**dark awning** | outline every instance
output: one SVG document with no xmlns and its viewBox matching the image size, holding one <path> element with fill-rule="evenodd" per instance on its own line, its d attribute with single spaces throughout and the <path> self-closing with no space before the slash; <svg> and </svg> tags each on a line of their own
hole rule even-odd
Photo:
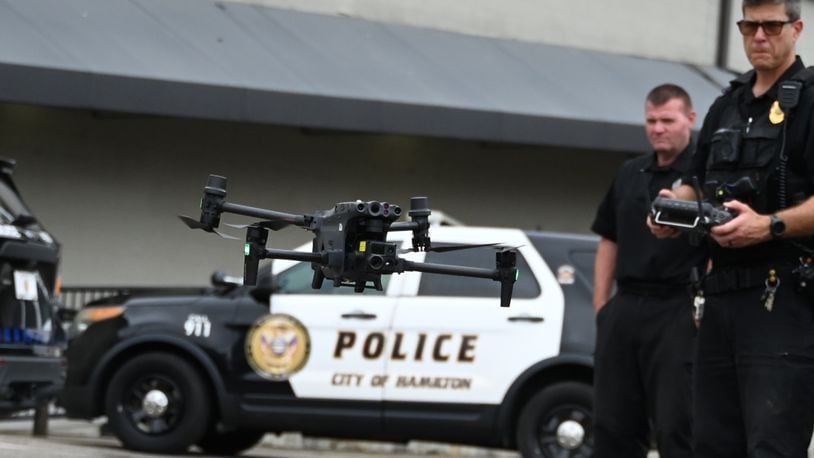
<svg viewBox="0 0 814 458">
<path fill-rule="evenodd" d="M 644 95 L 652 87 L 663 82 L 677 82 L 690 92 L 701 116 L 732 75 L 716 69 L 546 45 L 480 37 L 339 17 L 302 13 L 247 4 L 205 0 L 0 0 L 0 101 L 321 128 L 425 135 L 491 141 L 633 151 L 647 149 L 642 127 Z"/>
</svg>

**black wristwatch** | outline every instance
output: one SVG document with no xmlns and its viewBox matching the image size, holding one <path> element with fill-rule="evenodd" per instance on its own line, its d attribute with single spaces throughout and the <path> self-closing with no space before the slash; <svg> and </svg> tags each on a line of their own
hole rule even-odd
<svg viewBox="0 0 814 458">
<path fill-rule="evenodd" d="M 773 238 L 776 239 L 782 237 L 785 232 L 786 228 L 785 222 L 777 214 L 771 214 L 770 217 L 770 232 Z"/>
</svg>

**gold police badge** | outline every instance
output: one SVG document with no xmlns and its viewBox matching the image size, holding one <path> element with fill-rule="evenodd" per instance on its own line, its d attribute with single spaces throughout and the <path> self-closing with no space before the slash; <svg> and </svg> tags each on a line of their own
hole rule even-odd
<svg viewBox="0 0 814 458">
<path fill-rule="evenodd" d="M 261 317 L 254 322 L 247 335 L 245 343 L 245 352 L 248 362 L 255 372 L 265 378 L 272 380 L 285 380 L 290 376 L 299 371 L 307 362 L 310 352 L 310 339 L 306 328 L 294 317 L 284 314 L 272 314 Z"/>
<path fill-rule="evenodd" d="M 785 119 L 785 115 L 783 111 L 780 106 L 778 101 L 774 101 L 771 107 L 769 114 L 769 118 L 771 123 L 775 125 L 782 123 Z"/>
</svg>

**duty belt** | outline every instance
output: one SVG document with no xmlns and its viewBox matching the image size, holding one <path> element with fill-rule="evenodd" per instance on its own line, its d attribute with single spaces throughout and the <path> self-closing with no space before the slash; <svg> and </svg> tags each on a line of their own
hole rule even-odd
<svg viewBox="0 0 814 458">
<path fill-rule="evenodd" d="M 776 264 L 767 264 L 758 266 L 740 267 L 727 267 L 715 270 L 709 273 L 705 279 L 703 285 L 703 290 L 706 295 L 711 295 L 720 294 L 732 291 L 760 287 L 764 287 L 769 271 L 773 269 L 781 274 L 789 274 L 794 267 L 787 263 L 778 263 Z"/>
<path fill-rule="evenodd" d="M 652 282 L 628 281 L 623 281 L 618 284 L 618 291 L 623 294 L 631 294 L 649 297 L 670 297 L 678 294 L 682 294 L 686 293 L 688 286 L 687 284 L 664 283 Z"/>
</svg>

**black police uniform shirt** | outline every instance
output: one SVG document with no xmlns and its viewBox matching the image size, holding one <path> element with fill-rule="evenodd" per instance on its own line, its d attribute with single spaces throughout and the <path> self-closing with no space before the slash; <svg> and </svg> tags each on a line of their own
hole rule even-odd
<svg viewBox="0 0 814 458">
<path fill-rule="evenodd" d="M 725 93 L 712 104 L 705 119 L 698 138 L 697 147 L 689 172 L 683 178 L 683 182 L 690 182 L 693 176 L 697 177 L 699 183 L 704 183 L 707 164 L 713 133 L 721 127 L 723 114 L 735 103 L 742 119 L 747 120 L 751 117 L 754 120 L 764 117 L 768 118 L 771 107 L 778 95 L 778 87 L 781 82 L 789 79 L 806 67 L 798 56 L 795 62 L 764 95 L 755 97 L 752 91 L 754 77 L 745 84 L 744 90 Z M 808 186 L 808 196 L 814 188 L 814 128 L 814 87 L 810 87 L 801 94 L 799 104 L 793 111 L 791 121 L 787 126 L 785 151 L 788 156 L 788 169 L 796 171 L 806 179 Z M 741 266 L 758 265 L 773 261 L 795 262 L 801 253 L 799 249 L 784 241 L 771 241 L 743 248 L 723 248 L 709 238 L 709 252 L 715 266 L 737 265 Z M 778 208 L 754 209 L 760 213 L 774 213 Z M 776 189 L 769 188 L 769 194 L 776 195 Z"/>
<path fill-rule="evenodd" d="M 689 146 L 670 166 L 658 167 L 655 152 L 629 160 L 624 163 L 600 205 L 591 229 L 594 233 L 617 243 L 615 277 L 620 287 L 626 284 L 673 285 L 684 285 L 688 283 L 690 270 L 694 266 L 702 266 L 706 260 L 704 250 L 690 247 L 686 233 L 675 239 L 656 239 L 645 223 L 652 201 L 661 189 L 671 189 L 680 183 L 681 177 L 687 173 L 692 161 L 692 150 Z"/>
</svg>

